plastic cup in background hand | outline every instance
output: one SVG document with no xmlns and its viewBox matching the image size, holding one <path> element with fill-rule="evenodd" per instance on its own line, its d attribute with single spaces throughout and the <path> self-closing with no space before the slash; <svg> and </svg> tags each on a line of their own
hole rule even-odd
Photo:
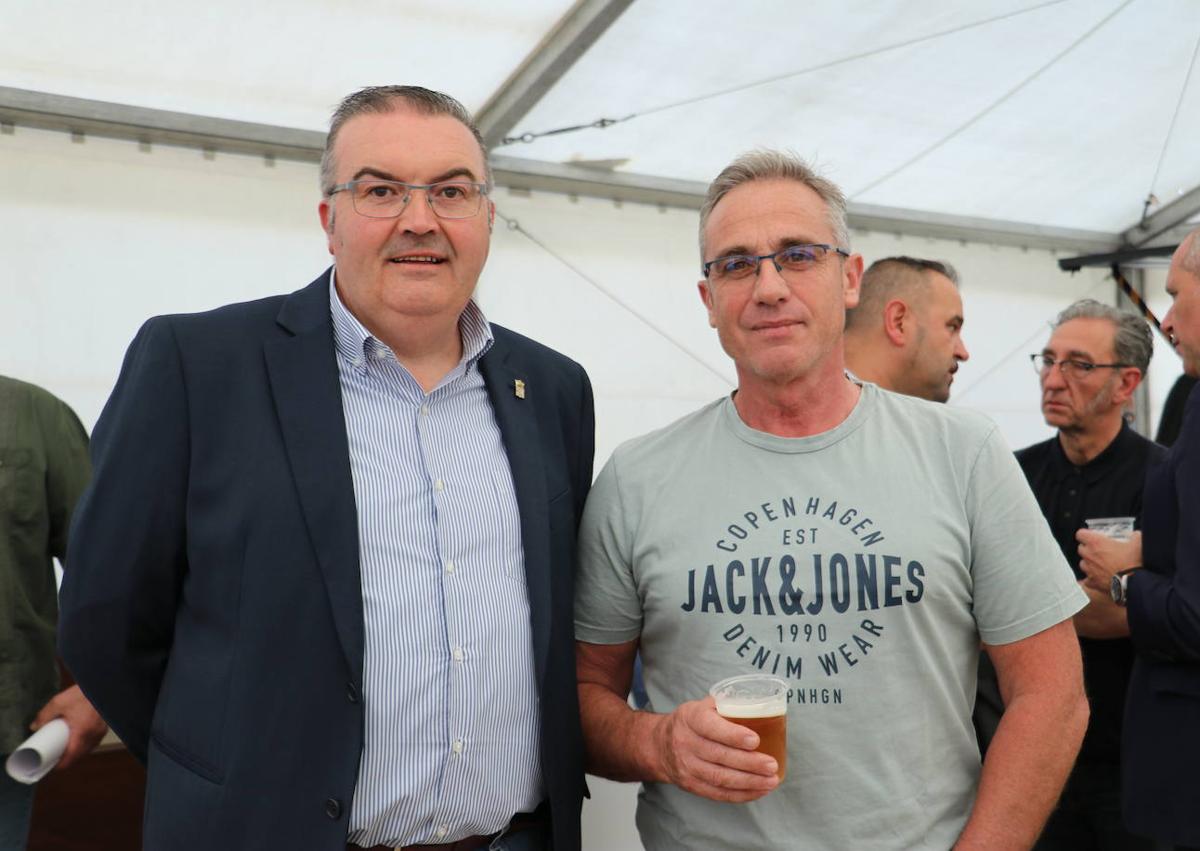
<svg viewBox="0 0 1200 851">
<path fill-rule="evenodd" d="M 1099 532 L 1111 538 L 1121 541 L 1127 541 L 1131 539 L 1134 531 L 1134 517 L 1112 517 L 1110 518 L 1097 518 L 1084 520 L 1088 529 Z"/>
<path fill-rule="evenodd" d="M 719 714 L 727 720 L 750 729 L 759 736 L 759 744 L 756 750 L 774 758 L 778 765 L 777 776 L 782 782 L 786 773 L 787 747 L 787 682 L 777 677 L 750 674 L 732 677 L 719 682 L 710 689 Z"/>
</svg>

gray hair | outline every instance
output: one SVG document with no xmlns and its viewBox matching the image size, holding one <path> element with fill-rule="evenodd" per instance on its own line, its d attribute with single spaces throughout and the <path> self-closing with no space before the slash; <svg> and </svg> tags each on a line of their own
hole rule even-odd
<svg viewBox="0 0 1200 851">
<path fill-rule="evenodd" d="M 909 294 L 922 286 L 924 273 L 930 272 L 945 276 L 956 286 L 959 282 L 958 273 L 949 262 L 901 256 L 894 256 L 875 261 L 864 273 L 860 285 L 860 298 L 857 306 L 846 310 L 846 329 L 861 326 L 879 316 L 884 305 L 890 297 Z"/>
<path fill-rule="evenodd" d="M 1152 356 L 1153 338 L 1147 321 L 1139 314 L 1101 303 L 1092 299 L 1083 299 L 1073 303 L 1058 314 L 1052 326 L 1056 329 L 1067 321 L 1078 319 L 1106 319 L 1114 325 L 1113 349 L 1116 362 L 1136 367 L 1145 375 Z"/>
<path fill-rule="evenodd" d="M 745 183 L 767 180 L 792 180 L 811 188 L 826 204 L 828 221 L 837 246 L 849 250 L 849 236 L 846 220 L 846 198 L 840 189 L 831 181 L 821 176 L 800 157 L 789 152 L 766 149 L 757 149 L 741 155 L 722 170 L 709 186 L 700 213 L 699 239 L 702 259 L 705 251 L 705 229 L 712 211 L 729 192 Z"/>
<path fill-rule="evenodd" d="M 334 188 L 335 165 L 332 152 L 340 129 L 350 119 L 362 114 L 388 114 L 405 106 L 421 114 L 430 116 L 445 115 L 457 120 L 469 130 L 478 142 L 483 159 L 485 171 L 484 179 L 489 189 L 493 186 L 493 178 L 486 145 L 470 114 L 460 102 L 446 94 L 417 86 L 391 85 L 364 88 L 344 98 L 334 110 L 320 165 L 320 185 L 323 196 L 328 196 Z"/>
</svg>

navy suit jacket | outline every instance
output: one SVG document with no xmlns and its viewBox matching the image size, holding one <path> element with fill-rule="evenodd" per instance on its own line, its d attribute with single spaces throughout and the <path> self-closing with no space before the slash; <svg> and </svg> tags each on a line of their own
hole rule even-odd
<svg viewBox="0 0 1200 851">
<path fill-rule="evenodd" d="M 1128 622 L 1137 654 L 1128 690 L 1122 754 L 1123 809 L 1126 825 L 1132 832 L 1188 846 L 1200 846 L 1200 392 L 1193 392 L 1187 405 L 1181 434 L 1163 463 L 1148 470 L 1143 503 L 1143 569 L 1132 573 L 1128 582 Z"/>
<path fill-rule="evenodd" d="M 148 763 L 144 847 L 169 851 L 296 848 L 344 851 L 364 732 L 361 692 L 364 638 L 356 512 L 328 299 L 329 272 L 299 292 L 194 315 L 161 317 L 147 321 L 130 347 L 116 386 L 96 427 L 92 447 L 95 475 L 75 514 L 61 605 L 59 649 L 80 686 L 132 752 Z M 494 325 L 494 345 L 479 362 L 510 463 L 520 510 L 535 667 L 540 689 L 541 754 L 557 849 L 579 849 L 579 813 L 585 789 L 573 649 L 573 595 L 576 528 L 591 481 L 593 453 L 593 400 L 587 376 L 578 364 L 533 341 Z M 524 399 L 513 392 L 517 378 L 525 383 Z"/>
</svg>

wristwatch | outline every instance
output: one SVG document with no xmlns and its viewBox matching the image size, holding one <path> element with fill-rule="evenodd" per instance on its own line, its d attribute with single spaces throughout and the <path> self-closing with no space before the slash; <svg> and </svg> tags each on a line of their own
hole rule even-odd
<svg viewBox="0 0 1200 851">
<path fill-rule="evenodd" d="M 1139 568 L 1135 567 L 1120 571 L 1112 577 L 1110 584 L 1110 594 L 1115 604 L 1121 607 L 1125 607 L 1127 603 L 1127 589 L 1128 577 L 1130 573 Z"/>
</svg>

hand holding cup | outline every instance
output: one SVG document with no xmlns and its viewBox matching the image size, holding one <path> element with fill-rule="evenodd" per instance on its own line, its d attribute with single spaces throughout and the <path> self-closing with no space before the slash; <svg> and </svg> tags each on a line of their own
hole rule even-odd
<svg viewBox="0 0 1200 851">
<path fill-rule="evenodd" d="M 1087 586 L 1107 594 L 1113 576 L 1121 570 L 1140 566 L 1142 561 L 1141 544 L 1141 533 L 1133 530 L 1134 517 L 1091 519 L 1085 521 L 1089 528 L 1077 530 L 1076 538 L 1079 543 L 1080 569 L 1085 575 Z"/>
<path fill-rule="evenodd" d="M 780 758 L 761 751 L 764 737 L 746 726 L 744 718 L 730 720 L 718 714 L 716 701 L 712 694 L 703 699 L 680 704 L 674 712 L 662 717 L 655 740 L 662 778 L 696 795 L 720 801 L 744 802 L 763 797 L 778 786 L 782 778 L 786 756 L 785 746 L 777 748 Z M 786 714 L 786 682 L 779 680 L 783 685 L 782 702 Z"/>
</svg>

